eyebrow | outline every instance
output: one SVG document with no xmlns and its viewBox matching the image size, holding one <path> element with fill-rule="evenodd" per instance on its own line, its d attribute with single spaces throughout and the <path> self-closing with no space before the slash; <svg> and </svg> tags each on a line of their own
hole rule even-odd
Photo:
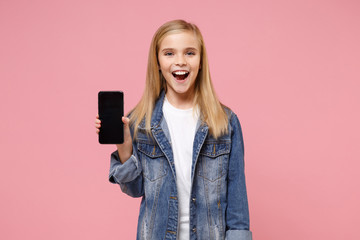
<svg viewBox="0 0 360 240">
<path fill-rule="evenodd" d="M 187 50 L 200 51 L 196 48 L 192 47 L 187 47 L 189 48 L 185 48 L 185 50 Z M 167 51 L 172 51 L 175 49 L 173 48 L 165 48 L 161 50 L 162 52 Z"/>
</svg>

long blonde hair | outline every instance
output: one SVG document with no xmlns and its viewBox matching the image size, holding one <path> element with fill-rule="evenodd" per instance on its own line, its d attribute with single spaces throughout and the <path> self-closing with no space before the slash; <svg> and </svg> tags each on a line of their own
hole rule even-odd
<svg viewBox="0 0 360 240">
<path fill-rule="evenodd" d="M 198 39 L 201 50 L 200 68 L 195 84 L 195 88 L 194 103 L 199 107 L 201 119 L 208 125 L 210 134 L 211 134 L 216 138 L 228 132 L 228 118 L 225 110 L 225 106 L 221 104 L 216 95 L 211 80 L 205 44 L 202 35 L 199 29 L 195 24 L 189 23 L 183 20 L 174 20 L 164 24 L 157 30 L 152 39 L 149 52 L 147 69 L 145 90 L 141 99 L 134 109 L 131 111 L 130 122 L 134 127 L 134 137 L 136 137 L 139 124 L 145 117 L 145 127 L 148 134 L 151 135 L 151 118 L 156 101 L 162 90 L 166 90 L 166 82 L 162 74 L 159 70 L 158 53 L 161 41 L 169 34 L 173 31 L 192 31 Z"/>
</svg>

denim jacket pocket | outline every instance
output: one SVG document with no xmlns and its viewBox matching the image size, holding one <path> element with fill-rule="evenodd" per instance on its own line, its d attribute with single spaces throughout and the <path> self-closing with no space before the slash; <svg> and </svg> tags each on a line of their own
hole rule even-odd
<svg viewBox="0 0 360 240">
<path fill-rule="evenodd" d="M 205 142 L 200 152 L 199 167 L 198 175 L 210 181 L 215 181 L 226 175 L 228 166 L 228 159 L 231 145 L 229 140 L 224 142 Z"/>
<path fill-rule="evenodd" d="M 157 144 L 140 142 L 137 144 L 138 150 L 141 154 L 141 159 L 143 170 L 143 176 L 151 181 L 155 181 L 165 176 L 167 172 L 166 169 L 166 165 L 165 167 L 166 161 L 165 156 Z"/>
</svg>

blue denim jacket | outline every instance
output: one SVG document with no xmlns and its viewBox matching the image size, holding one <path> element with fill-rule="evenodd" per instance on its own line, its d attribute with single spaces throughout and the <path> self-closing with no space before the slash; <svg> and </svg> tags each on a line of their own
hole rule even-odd
<svg viewBox="0 0 360 240">
<path fill-rule="evenodd" d="M 237 116 L 229 110 L 229 132 L 215 140 L 208 132 L 208 126 L 203 122 L 199 121 L 194 140 L 191 175 L 192 179 L 190 205 L 190 239 L 209 240 L 225 239 L 230 240 L 252 240 L 252 235 L 249 226 L 249 216 L 244 169 L 244 147 L 241 127 Z M 139 125 L 137 138 L 133 142 L 133 155 L 122 165 L 117 152 L 112 153 L 109 177 L 110 182 L 119 184 L 123 192 L 133 197 L 142 197 L 137 230 L 137 240 L 144 240 L 177 239 L 179 218 L 175 168 L 169 131 L 163 115 L 162 108 L 165 95 L 163 91 L 155 105 L 151 122 L 152 138 L 145 133 L 144 121 Z"/>
</svg>

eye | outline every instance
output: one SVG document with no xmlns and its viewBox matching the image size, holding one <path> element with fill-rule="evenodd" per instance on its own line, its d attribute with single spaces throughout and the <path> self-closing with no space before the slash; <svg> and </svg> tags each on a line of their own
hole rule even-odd
<svg viewBox="0 0 360 240">
<path fill-rule="evenodd" d="M 185 54 L 189 55 L 195 55 L 195 52 L 191 51 L 190 51 Z"/>
<path fill-rule="evenodd" d="M 165 52 L 164 55 L 167 56 L 172 56 L 174 54 L 171 52 Z"/>
</svg>

